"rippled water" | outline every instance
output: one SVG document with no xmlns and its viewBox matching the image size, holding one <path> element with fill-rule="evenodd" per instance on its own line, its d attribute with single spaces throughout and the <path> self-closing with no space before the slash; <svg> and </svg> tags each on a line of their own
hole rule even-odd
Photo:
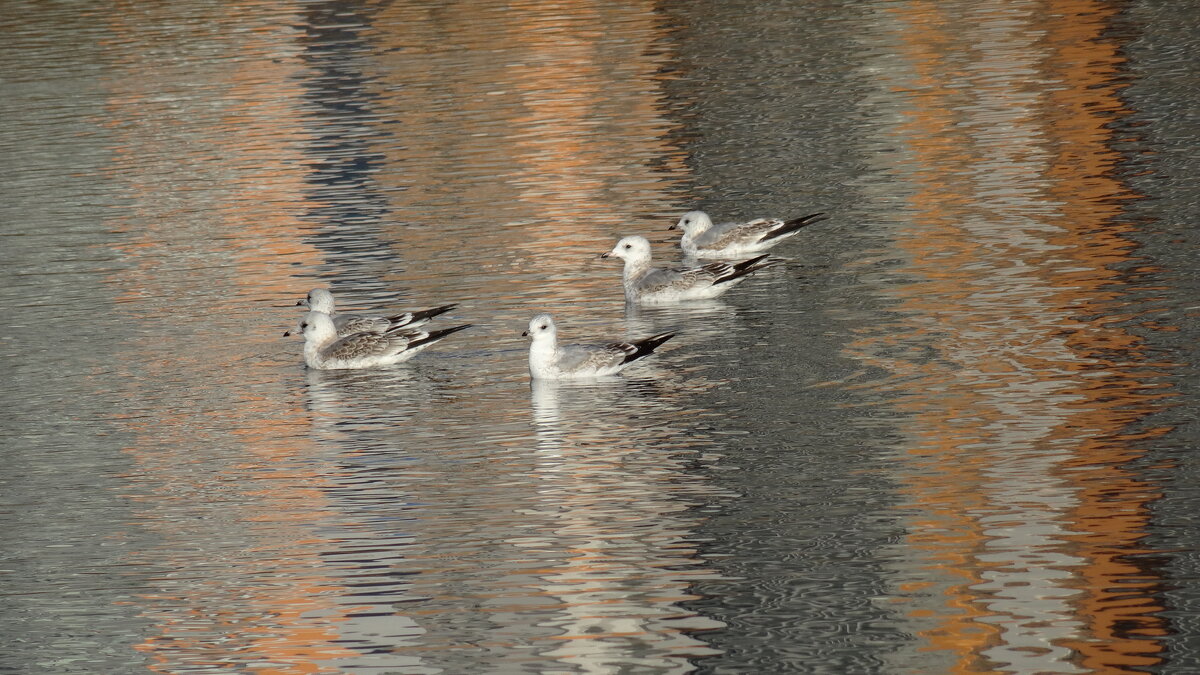
<svg viewBox="0 0 1200 675">
<path fill-rule="evenodd" d="M 4 373 L 0 486 L 0 673 L 746 673 L 1186 673 L 1200 670 L 1200 557 L 1197 553 L 1196 364 L 1197 60 L 1200 12 L 1186 2 L 922 2 L 218 3 L 7 3 L 0 46 L 0 192 Z M 595 258 L 623 234 L 648 234 L 660 260 L 679 259 L 668 225 L 692 207 L 725 218 L 829 212 L 831 218 L 776 250 L 789 258 L 715 301 L 639 310 L 624 307 L 617 266 Z M 313 286 L 332 287 L 346 309 L 460 304 L 438 325 L 475 324 L 403 366 L 358 372 L 306 372 L 298 342 L 280 337 L 299 317 L 294 302 Z M 611 382 L 529 385 L 522 329 L 537 311 L 553 311 L 565 340 L 679 330 L 659 355 Z"/>
</svg>

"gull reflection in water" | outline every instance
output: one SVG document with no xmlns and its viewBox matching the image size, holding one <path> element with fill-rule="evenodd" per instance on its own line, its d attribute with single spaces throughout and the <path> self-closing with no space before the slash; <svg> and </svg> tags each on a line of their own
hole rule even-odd
<svg viewBox="0 0 1200 675">
<path fill-rule="evenodd" d="M 540 625 L 558 628 L 557 644 L 540 654 L 571 664 L 581 672 L 598 673 L 648 667 L 667 674 L 694 671 L 692 658 L 719 653 L 695 635 L 725 625 L 682 608 L 679 603 L 698 597 L 688 591 L 692 583 L 717 576 L 703 567 L 690 540 L 698 521 L 694 496 L 709 489 L 703 478 L 685 470 L 689 440 L 681 411 L 669 402 L 670 388 L 654 379 L 613 377 L 590 381 L 536 381 L 531 384 L 532 416 L 538 454 L 535 474 L 542 484 L 539 494 L 543 505 L 525 515 L 545 521 L 539 535 L 511 542 L 517 546 L 560 549 L 559 563 L 539 574 L 541 592 L 560 601 L 554 616 Z"/>
<path fill-rule="evenodd" d="M 444 395 L 442 385 L 410 367 L 357 370 L 306 371 L 308 409 L 313 439 L 324 447 L 329 464 L 325 494 L 327 530 L 337 533 L 326 541 L 320 551 L 323 571 L 339 584 L 334 644 L 350 651 L 322 663 L 342 671 L 383 672 L 399 668 L 430 669 L 422 653 L 394 654 L 391 649 L 420 643 L 427 633 L 421 617 L 398 608 L 407 608 L 419 594 L 406 574 L 380 575 L 379 570 L 402 570 L 422 542 L 409 525 L 421 508 L 405 472 L 413 457 L 404 440 L 420 430 L 422 412 Z"/>
<path fill-rule="evenodd" d="M 737 310 L 721 299 L 715 299 L 695 300 L 666 305 L 640 305 L 627 303 L 625 311 L 626 329 L 631 335 L 646 332 L 662 332 L 668 330 L 676 330 L 683 337 L 698 339 L 717 335 L 729 329 L 731 323 L 738 320 Z"/>
<path fill-rule="evenodd" d="M 331 439 L 337 437 L 346 440 L 345 432 L 351 429 L 358 431 L 374 428 L 385 428 L 412 418 L 421 402 L 437 397 L 438 384 L 405 367 L 356 370 L 323 370 L 306 369 L 307 406 L 312 415 L 312 424 L 322 438 Z"/>
</svg>

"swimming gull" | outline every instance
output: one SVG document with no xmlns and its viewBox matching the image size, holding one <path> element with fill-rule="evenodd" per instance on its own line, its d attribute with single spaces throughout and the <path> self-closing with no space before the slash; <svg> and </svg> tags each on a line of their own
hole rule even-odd
<svg viewBox="0 0 1200 675">
<path fill-rule="evenodd" d="M 804 227 L 828 219 L 822 212 L 786 221 L 780 219 L 760 218 L 744 222 L 723 223 L 714 226 L 709 216 L 704 211 L 691 211 L 683 215 L 677 223 L 667 229 L 684 231 L 680 244 L 686 254 L 699 258 L 731 257 L 765 251 L 797 233 Z"/>
<path fill-rule="evenodd" d="M 400 326 L 381 332 L 361 332 L 339 338 L 332 317 L 322 312 L 310 311 L 300 325 L 305 338 L 304 357 L 308 367 L 322 370 L 367 368 L 392 364 L 408 360 L 424 349 L 451 334 L 472 326 L 467 324 L 446 329 L 431 331 Z"/>
<path fill-rule="evenodd" d="M 530 320 L 528 328 L 523 335 L 532 337 L 529 356 L 530 375 L 534 379 L 569 379 L 605 376 L 617 373 L 630 364 L 653 353 L 656 348 L 673 337 L 675 333 L 663 333 L 632 342 L 614 342 L 606 344 L 598 344 L 559 346 L 557 342 L 556 327 L 550 314 L 539 314 Z"/>
<path fill-rule="evenodd" d="M 712 298 L 720 295 L 739 282 L 748 274 L 780 261 L 765 254 L 751 259 L 734 263 L 716 262 L 697 267 L 680 269 L 656 268 L 651 266 L 651 249 L 647 239 L 636 235 L 622 238 L 610 252 L 602 254 L 602 258 L 615 257 L 624 259 L 623 284 L 628 302 L 649 304 L 682 300 Z"/>
<path fill-rule="evenodd" d="M 354 314 L 336 314 L 334 310 L 335 302 L 331 292 L 323 288 L 317 288 L 310 291 L 305 299 L 298 302 L 296 306 L 306 306 L 312 311 L 322 312 L 332 317 L 339 337 L 343 337 L 360 332 L 382 332 L 401 327 L 415 328 L 426 323 L 432 318 L 449 311 L 458 305 L 450 304 L 423 310 L 406 312 L 389 316 L 366 316 Z"/>
</svg>

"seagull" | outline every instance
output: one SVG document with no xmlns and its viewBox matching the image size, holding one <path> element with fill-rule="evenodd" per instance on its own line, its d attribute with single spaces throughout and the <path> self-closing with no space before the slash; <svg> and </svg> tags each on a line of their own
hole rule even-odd
<svg viewBox="0 0 1200 675">
<path fill-rule="evenodd" d="M 615 374 L 633 362 L 650 355 L 660 345 L 676 335 L 672 332 L 659 334 L 632 342 L 617 342 L 601 344 L 558 346 L 555 325 L 550 314 L 538 314 L 531 319 L 527 330 L 521 334 L 532 337 L 529 356 L 530 375 L 534 379 L 568 379 L 597 377 Z"/>
<path fill-rule="evenodd" d="M 320 370 L 366 368 L 393 364 L 408 360 L 427 347 L 451 334 L 472 326 L 467 324 L 441 330 L 429 331 L 400 326 L 381 332 L 361 332 L 339 338 L 333 319 L 324 312 L 310 311 L 299 325 L 305 338 L 304 356 L 307 367 Z"/>
<path fill-rule="evenodd" d="M 697 267 L 681 269 L 656 268 L 651 266 L 651 249 L 647 239 L 637 235 L 621 238 L 611 252 L 601 254 L 601 258 L 616 257 L 624 259 L 623 283 L 627 301 L 647 304 L 683 300 L 712 298 L 722 294 L 749 274 L 779 261 L 765 254 L 751 259 L 734 263 L 716 262 Z"/>
<path fill-rule="evenodd" d="M 432 318 L 456 308 L 458 304 L 450 304 L 423 310 L 402 313 L 390 316 L 366 316 L 351 314 L 334 314 L 334 298 L 331 292 L 323 288 L 317 288 L 310 291 L 305 299 L 297 302 L 297 306 L 306 306 L 311 310 L 325 313 L 333 319 L 339 338 L 362 332 L 374 332 L 379 333 L 401 327 L 415 328 L 426 323 Z M 293 331 L 287 331 L 284 336 L 288 335 Z"/>
<path fill-rule="evenodd" d="M 686 254 L 694 257 L 707 258 L 733 257 L 765 251 L 799 232 L 801 228 L 827 219 L 824 213 L 816 213 L 792 220 L 760 218 L 744 222 L 725 223 L 714 226 L 709 216 L 704 211 L 692 211 L 684 214 L 676 224 L 667 229 L 682 230 L 683 234 L 680 244 Z"/>
</svg>

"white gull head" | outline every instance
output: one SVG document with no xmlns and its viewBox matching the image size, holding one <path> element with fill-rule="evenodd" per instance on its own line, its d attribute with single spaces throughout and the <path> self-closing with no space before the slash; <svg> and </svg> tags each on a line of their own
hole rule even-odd
<svg viewBox="0 0 1200 675">
<path fill-rule="evenodd" d="M 535 316 L 530 320 L 527 330 L 522 333 L 525 336 L 531 337 L 535 343 L 541 341 L 550 340 L 554 340 L 556 336 L 556 328 L 553 320 L 550 314 L 544 313 Z"/>
<path fill-rule="evenodd" d="M 529 364 L 531 375 L 535 378 L 544 377 L 553 372 L 557 349 L 556 327 L 550 314 L 542 313 L 531 318 L 526 331 L 522 334 L 531 338 L 529 358 Z"/>
<path fill-rule="evenodd" d="M 305 339 L 304 354 L 306 362 L 309 366 L 314 368 L 318 367 L 319 354 L 322 349 L 337 340 L 337 330 L 331 317 L 327 313 L 316 311 L 310 311 L 300 323 L 299 328 Z"/>
<path fill-rule="evenodd" d="M 643 237 L 635 235 L 621 238 L 611 251 L 605 254 L 604 257 L 616 257 L 625 260 L 626 270 L 631 267 L 638 268 L 649 265 L 651 258 L 651 249 L 649 241 Z"/>
<path fill-rule="evenodd" d="M 709 216 L 703 211 L 692 211 L 684 214 L 676 224 L 668 229 L 676 230 L 682 230 L 685 237 L 690 239 L 695 237 L 712 228 L 712 222 Z"/>
<path fill-rule="evenodd" d="M 332 316 L 334 312 L 334 298 L 330 291 L 323 288 L 315 288 L 308 292 L 306 299 L 307 300 L 297 304 L 307 305 L 311 311 L 323 312 Z"/>
</svg>

